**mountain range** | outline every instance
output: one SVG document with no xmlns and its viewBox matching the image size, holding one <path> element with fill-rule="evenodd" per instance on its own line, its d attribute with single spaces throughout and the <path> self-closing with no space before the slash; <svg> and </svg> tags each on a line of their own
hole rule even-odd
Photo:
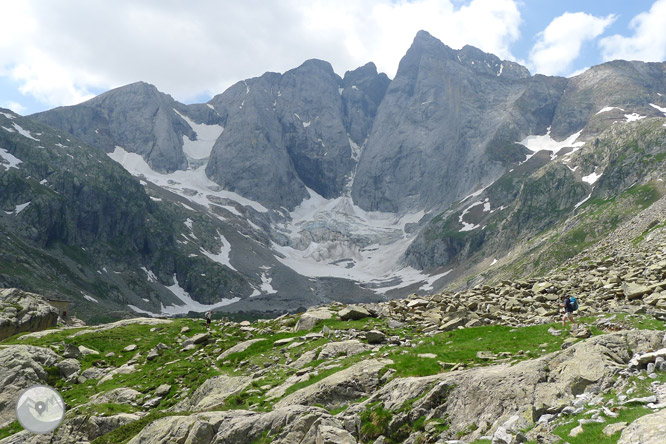
<svg viewBox="0 0 666 444">
<path fill-rule="evenodd" d="M 615 61 L 596 66 L 572 78 L 531 75 L 526 68 L 469 46 L 455 51 L 421 30 L 391 80 L 371 63 L 339 77 L 328 62 L 313 59 L 283 74 L 271 73 L 239 82 L 206 103 L 186 105 L 142 82 L 114 89 L 79 105 L 61 107 L 26 117 L 0 110 L 0 285 L 71 299 L 84 319 L 98 321 L 143 314 L 184 314 L 208 310 L 282 312 L 336 300 L 347 303 L 378 301 L 406 295 L 544 273 L 605 237 L 613 229 L 664 195 L 666 136 L 666 63 Z"/>
</svg>

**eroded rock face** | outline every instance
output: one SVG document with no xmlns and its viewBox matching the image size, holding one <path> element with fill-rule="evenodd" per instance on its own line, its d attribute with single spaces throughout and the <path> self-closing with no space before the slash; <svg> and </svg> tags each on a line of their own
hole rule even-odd
<svg viewBox="0 0 666 444">
<path fill-rule="evenodd" d="M 22 391 L 34 385 L 45 384 L 47 380 L 47 373 L 43 367 L 53 367 L 61 358 L 52 350 L 39 347 L 23 345 L 13 345 L 5 347 L 0 347 L 0 385 L 1 389 L 0 394 L 0 429 L 16 419 L 14 410 L 16 401 Z"/>
<path fill-rule="evenodd" d="M 58 318 L 58 310 L 52 306 L 41 296 L 36 294 L 30 293 L 14 288 L 8 289 L 0 289 L 0 340 L 4 339 L 19 333 L 40 331 L 56 326 Z"/>
</svg>

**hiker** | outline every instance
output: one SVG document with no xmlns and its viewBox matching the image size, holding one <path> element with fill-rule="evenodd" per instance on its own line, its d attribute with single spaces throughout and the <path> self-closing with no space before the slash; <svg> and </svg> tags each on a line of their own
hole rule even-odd
<svg viewBox="0 0 666 444">
<path fill-rule="evenodd" d="M 212 310 L 209 311 L 205 313 L 206 323 L 207 330 L 210 328 L 212 315 Z"/>
<path fill-rule="evenodd" d="M 563 307 L 564 313 L 562 320 L 563 327 L 566 327 L 566 323 L 567 319 L 577 328 L 577 324 L 573 316 L 573 312 L 577 309 L 577 302 L 575 299 L 568 296 L 565 296 L 561 305 Z"/>
</svg>

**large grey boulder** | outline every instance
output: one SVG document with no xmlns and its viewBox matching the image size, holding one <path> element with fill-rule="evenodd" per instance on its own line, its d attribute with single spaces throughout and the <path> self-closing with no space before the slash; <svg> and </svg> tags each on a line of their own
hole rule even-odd
<svg viewBox="0 0 666 444">
<path fill-rule="evenodd" d="M 56 326 L 59 312 L 56 308 L 50 305 L 42 296 L 32 293 L 25 292 L 15 288 L 8 289 L 0 289 L 0 340 L 4 339 L 19 333 L 30 332 L 35 332 Z"/>
<path fill-rule="evenodd" d="M 301 315 L 294 328 L 295 332 L 311 330 L 316 326 L 316 324 L 323 320 L 331 319 L 332 315 L 331 311 L 325 308 L 320 308 L 307 311 Z"/>
<path fill-rule="evenodd" d="M 332 342 L 324 345 L 316 359 L 322 360 L 326 360 L 334 358 L 338 356 L 351 356 L 362 353 L 372 348 L 372 347 L 357 340 L 351 340 L 336 342 Z"/>
<path fill-rule="evenodd" d="M 234 377 L 223 375 L 208 379 L 187 399 L 177 405 L 174 411 L 193 411 L 197 412 L 211 410 L 221 407 L 229 396 L 242 392 L 251 382 L 253 378 L 247 377 Z"/>
<path fill-rule="evenodd" d="M 303 388 L 285 397 L 276 404 L 276 408 L 286 407 L 292 405 L 312 405 L 319 404 L 327 408 L 335 408 L 343 406 L 362 397 L 370 394 L 379 386 L 379 374 L 382 369 L 394 361 L 386 359 L 370 359 L 353 365 L 348 368 L 333 374 L 309 386 Z"/>
<path fill-rule="evenodd" d="M 371 313 L 365 308 L 361 306 L 357 305 L 351 305 L 341 310 L 338 314 L 339 318 L 343 321 L 352 320 L 358 320 L 366 318 L 371 317 Z"/>
<path fill-rule="evenodd" d="M 89 404 L 103 404 L 107 403 L 120 404 L 130 404 L 136 401 L 140 397 L 142 396 L 141 392 L 131 388 L 124 387 L 111 390 L 111 391 L 101 393 L 93 396 L 89 402 Z"/>
<path fill-rule="evenodd" d="M 237 344 L 231 347 L 220 354 L 217 359 L 222 360 L 234 353 L 242 352 L 246 350 L 253 344 L 257 342 L 265 341 L 265 338 L 257 338 L 255 339 L 251 339 Z"/>
<path fill-rule="evenodd" d="M 46 383 L 48 375 L 44 367 L 53 367 L 61 358 L 52 350 L 39 347 L 23 345 L 13 345 L 9 346 L 0 346 L 0 385 L 1 389 L 0 394 L 0 429 L 15 420 L 15 403 L 22 391 L 32 386 Z"/>
<path fill-rule="evenodd" d="M 641 417 L 633 422 L 624 430 L 617 444 L 662 444 L 666 435 L 666 408 L 655 413 Z"/>
<path fill-rule="evenodd" d="M 65 359 L 57 364 L 56 366 L 59 370 L 62 377 L 68 381 L 72 381 L 77 378 L 81 370 L 81 366 L 80 362 L 76 359 Z"/>
</svg>

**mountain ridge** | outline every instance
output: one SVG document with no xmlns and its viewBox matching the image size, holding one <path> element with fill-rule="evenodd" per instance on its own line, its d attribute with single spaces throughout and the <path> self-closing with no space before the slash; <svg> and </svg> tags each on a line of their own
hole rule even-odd
<svg viewBox="0 0 666 444">
<path fill-rule="evenodd" d="M 135 262 L 147 270 L 135 270 L 136 277 L 156 275 L 169 300 L 181 289 L 199 303 L 216 304 L 225 298 L 205 283 L 208 272 L 199 267 L 219 266 L 239 283 L 227 297 L 239 298 L 228 310 L 285 308 L 291 310 L 327 300 L 386 299 L 442 289 L 454 279 L 483 280 L 487 274 L 471 271 L 517 250 L 541 255 L 534 270 L 544 271 L 577 253 L 583 245 L 603 238 L 607 230 L 588 228 L 580 243 L 575 223 L 591 224 L 596 210 L 611 208 L 609 218 L 601 223 L 606 229 L 641 208 L 640 197 L 651 203 L 663 192 L 655 181 L 663 165 L 660 123 L 666 115 L 664 63 L 608 62 L 571 79 L 531 75 L 525 68 L 468 46 L 455 51 L 425 32 L 419 32 L 392 81 L 369 63 L 340 77 L 327 62 L 314 59 L 284 73 L 269 73 L 237 83 L 205 104 L 183 105 L 143 82 L 108 92 L 81 105 L 51 110 L 31 117 L 74 133 L 121 164 L 139 181 L 156 207 L 164 206 L 175 221 L 165 229 L 187 257 L 180 270 L 197 261 L 196 271 L 174 276 L 167 267 Z M 547 246 L 555 233 L 570 241 L 565 246 L 556 243 L 558 253 L 519 247 L 532 241 Z M 162 313 L 159 298 L 132 299 L 131 305 L 145 313 Z M 653 146 L 645 146 L 645 130 L 654 133 Z M 612 130 L 616 127 L 629 128 L 626 136 Z M 616 199 L 625 205 L 627 214 L 621 214 Z"/>
</svg>

